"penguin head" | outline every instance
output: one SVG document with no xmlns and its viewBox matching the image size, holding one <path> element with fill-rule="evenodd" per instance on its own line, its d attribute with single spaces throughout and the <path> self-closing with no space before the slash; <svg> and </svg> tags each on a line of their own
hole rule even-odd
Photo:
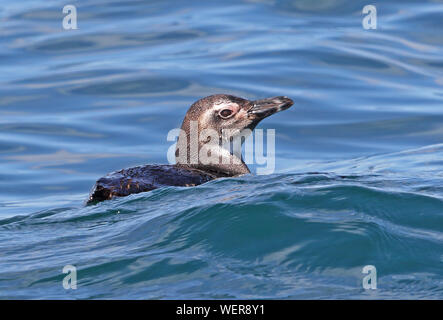
<svg viewBox="0 0 443 320">
<path fill-rule="evenodd" d="M 287 97 L 282 96 L 263 99 L 253 101 L 230 95 L 224 94 L 218 94 L 203 98 L 195 102 L 188 110 L 182 124 L 181 128 L 185 135 L 180 137 L 177 144 L 176 159 L 178 164 L 185 164 L 182 160 L 178 161 L 179 148 L 187 148 L 187 164 L 191 164 L 190 156 L 199 151 L 201 146 L 208 142 L 209 136 L 205 139 L 205 132 L 212 132 L 216 134 L 221 145 L 226 139 L 232 139 L 238 136 L 244 135 L 244 132 L 252 132 L 259 122 L 265 118 L 280 111 L 285 110 L 293 105 L 293 101 Z M 209 168 L 207 164 L 197 163 L 193 162 L 192 167 L 198 168 L 204 170 L 228 171 L 225 175 L 233 175 L 250 172 L 247 166 L 241 161 L 242 165 L 240 167 L 236 166 L 226 166 L 214 164 Z M 190 147 L 192 143 L 192 139 L 199 139 L 193 143 L 199 148 L 193 151 Z M 214 140 L 214 134 L 212 134 L 212 140 Z M 195 136 L 198 132 L 199 137 Z"/>
<path fill-rule="evenodd" d="M 205 129 L 211 129 L 215 130 L 221 134 L 223 130 L 240 131 L 246 129 L 253 130 L 260 121 L 273 114 L 286 109 L 293 105 L 293 100 L 283 96 L 252 101 L 234 96 L 223 94 L 218 94 L 203 98 L 195 102 L 189 109 L 183 122 L 182 128 L 185 132 L 189 131 L 190 122 L 194 121 L 198 124 L 200 132 Z"/>
</svg>

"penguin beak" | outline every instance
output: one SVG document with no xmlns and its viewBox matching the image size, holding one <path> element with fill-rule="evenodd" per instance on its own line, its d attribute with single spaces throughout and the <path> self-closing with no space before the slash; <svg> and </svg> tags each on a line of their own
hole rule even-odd
<svg viewBox="0 0 443 320">
<path fill-rule="evenodd" d="M 273 114 L 287 109 L 292 106 L 294 102 L 289 98 L 285 96 L 280 96 L 258 100 L 252 101 L 252 107 L 248 110 L 248 114 L 253 115 L 260 119 L 265 118 Z"/>
</svg>

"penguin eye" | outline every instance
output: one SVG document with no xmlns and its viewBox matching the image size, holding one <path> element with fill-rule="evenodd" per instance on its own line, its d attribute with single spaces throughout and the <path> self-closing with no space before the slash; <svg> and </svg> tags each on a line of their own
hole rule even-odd
<svg viewBox="0 0 443 320">
<path fill-rule="evenodd" d="M 231 111 L 233 110 L 228 109 L 224 109 L 220 111 L 219 114 L 221 117 L 226 119 L 227 118 L 231 116 L 233 112 Z"/>
</svg>

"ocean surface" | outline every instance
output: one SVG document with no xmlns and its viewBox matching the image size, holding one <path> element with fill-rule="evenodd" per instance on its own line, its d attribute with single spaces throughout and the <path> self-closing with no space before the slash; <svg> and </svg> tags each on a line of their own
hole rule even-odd
<svg viewBox="0 0 443 320">
<path fill-rule="evenodd" d="M 80 1 L 0 1 L 0 299 L 268 299 L 443 299 L 443 1 L 248 0 L 244 1 L 133 1 L 102 0 Z M 215 93 L 228 93 L 252 99 L 286 94 L 296 102 L 292 108 L 262 121 L 258 128 L 276 130 L 276 169 L 272 175 L 251 175 L 230 179 L 221 179 L 191 188 L 169 187 L 85 207 L 85 201 L 95 181 L 109 172 L 146 163 L 167 163 L 168 131 L 179 126 L 188 107 L 197 99 Z M 67 3 L 77 6 L 78 30 L 63 30 L 63 8 Z M 362 8 L 369 3 L 377 7 L 377 30 L 364 30 Z M 363 268 L 370 264 L 377 268 L 377 289 L 363 289 Z M 63 269 L 67 264 L 77 268 L 77 289 L 63 289 Z"/>
</svg>

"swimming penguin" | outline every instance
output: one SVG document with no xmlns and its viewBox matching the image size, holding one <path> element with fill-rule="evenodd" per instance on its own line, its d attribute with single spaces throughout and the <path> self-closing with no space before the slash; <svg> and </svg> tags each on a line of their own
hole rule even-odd
<svg viewBox="0 0 443 320">
<path fill-rule="evenodd" d="M 293 105 L 293 101 L 287 97 L 282 96 L 252 101 L 225 94 L 218 94 L 203 98 L 195 102 L 189 109 L 186 114 L 181 127 L 181 133 L 178 139 L 175 153 L 176 165 L 144 165 L 113 172 L 98 180 L 92 190 L 86 204 L 91 204 L 117 197 L 121 197 L 136 193 L 144 192 L 166 186 L 195 186 L 220 177 L 232 177 L 250 173 L 241 156 L 229 147 L 210 148 L 207 154 L 213 159 L 223 159 L 220 161 L 209 161 L 200 157 L 202 149 L 208 146 L 208 139 L 201 139 L 202 133 L 207 132 L 209 138 L 213 137 L 215 132 L 217 141 L 216 145 L 230 146 L 228 144 L 223 144 L 224 140 L 232 140 L 243 131 L 248 130 L 252 131 L 261 120 L 275 113 L 287 109 Z M 193 133 L 197 135 L 197 139 L 193 138 Z M 230 135 L 225 134 L 230 131 Z"/>
</svg>

